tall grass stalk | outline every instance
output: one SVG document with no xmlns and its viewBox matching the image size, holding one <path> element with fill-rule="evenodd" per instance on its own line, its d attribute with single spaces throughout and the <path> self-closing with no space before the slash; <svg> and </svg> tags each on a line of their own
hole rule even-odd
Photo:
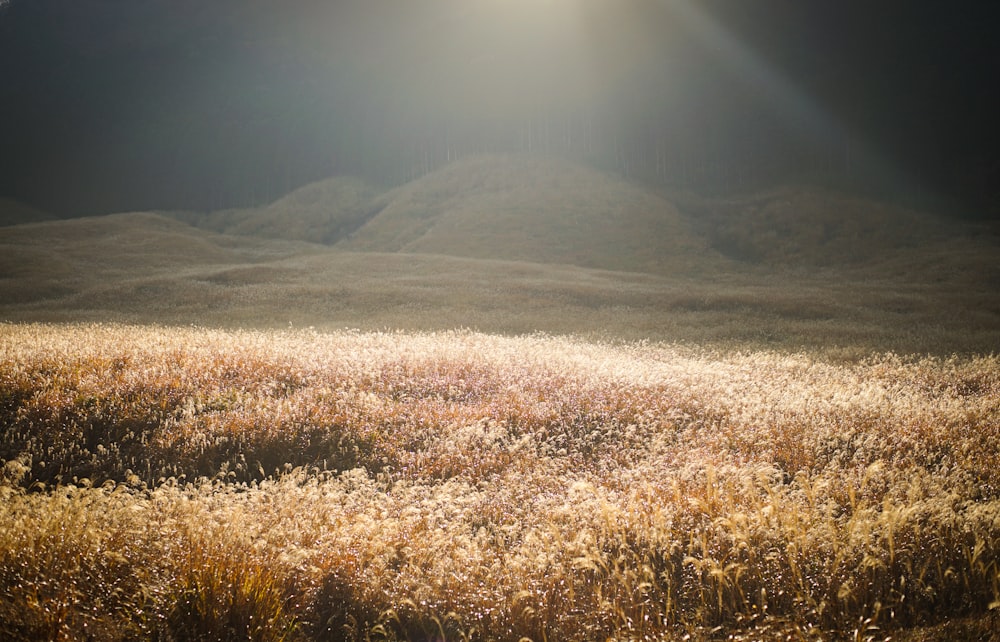
<svg viewBox="0 0 1000 642">
<path fill-rule="evenodd" d="M 712 352 L 670 345 L 593 343 L 543 335 L 509 338 L 472 333 L 234 332 L 159 327 L 7 325 L 0 330 L 0 636 L 15 640 L 337 639 L 548 640 L 641 639 L 885 637 L 965 618 L 988 632 L 1000 610 L 1000 360 L 995 356 L 942 359 L 879 355 L 860 362 L 832 363 L 810 354 Z"/>
</svg>

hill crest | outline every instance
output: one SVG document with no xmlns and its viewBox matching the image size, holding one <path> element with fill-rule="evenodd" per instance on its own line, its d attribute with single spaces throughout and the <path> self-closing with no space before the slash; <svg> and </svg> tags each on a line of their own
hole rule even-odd
<svg viewBox="0 0 1000 642">
<path fill-rule="evenodd" d="M 219 233 L 287 240 L 296 240 L 330 245 L 352 232 L 372 215 L 373 201 L 379 192 L 376 188 L 362 179 L 348 176 L 336 176 L 307 184 L 263 207 L 223 209 L 206 213 L 192 212 L 177 212 L 170 215 L 193 226 Z"/>
<path fill-rule="evenodd" d="M 825 266 L 858 264 L 881 260 L 897 253 L 936 244 L 954 237 L 963 227 L 931 214 L 863 196 L 810 185 L 784 185 L 767 190 L 721 198 L 708 198 L 677 195 L 673 200 L 679 204 L 697 230 L 711 246 L 727 257 L 743 262 L 770 265 Z"/>
<path fill-rule="evenodd" d="M 656 193 L 611 174 L 562 159 L 530 155 L 485 155 L 466 158 L 375 198 L 377 213 L 354 233 L 336 245 L 345 250 L 442 254 L 464 257 L 578 265 L 582 267 L 656 273 L 690 270 L 719 259 L 671 202 Z"/>
</svg>

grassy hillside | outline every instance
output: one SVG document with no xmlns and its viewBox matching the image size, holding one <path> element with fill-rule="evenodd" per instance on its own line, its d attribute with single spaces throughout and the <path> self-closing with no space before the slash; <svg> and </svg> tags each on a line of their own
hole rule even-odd
<svg viewBox="0 0 1000 642">
<path fill-rule="evenodd" d="M 967 239 L 971 228 L 922 212 L 839 191 L 807 185 L 794 185 L 725 197 L 703 197 L 691 193 L 657 192 L 638 183 L 567 160 L 536 155 L 507 154 L 468 157 L 382 195 L 359 179 L 338 177 L 308 185 L 264 208 L 178 215 L 182 220 L 218 232 L 322 242 L 353 251 L 402 252 L 547 263 L 662 274 L 692 274 L 722 270 L 843 267 L 906 263 L 913 253 L 953 251 L 958 259 L 967 252 L 954 244 Z M 998 245 L 995 229 L 991 243 Z"/>
<path fill-rule="evenodd" d="M 724 199 L 662 197 L 611 176 L 560 161 L 488 157 L 468 160 L 368 201 L 366 215 L 326 218 L 345 183 L 319 183 L 272 204 L 272 216 L 230 210 L 191 227 L 182 215 L 133 213 L 5 227 L 0 235 L 0 639 L 129 640 L 654 640 L 995 639 L 1000 626 L 1000 363 L 1000 253 L 995 235 L 951 228 L 916 213 L 802 188 Z M 368 221 L 335 246 L 267 236 L 312 237 Z"/>
<path fill-rule="evenodd" d="M 256 236 L 273 239 L 296 240 L 327 244 L 332 244 L 350 234 L 372 216 L 378 206 L 372 202 L 379 192 L 363 180 L 351 177 L 335 177 L 306 185 L 270 204 L 261 208 L 229 209 L 205 213 L 192 212 L 174 213 L 174 217 L 195 226 L 220 233 Z"/>
<path fill-rule="evenodd" d="M 509 154 L 468 157 L 382 195 L 359 178 L 337 177 L 307 185 L 263 208 L 222 210 L 208 213 L 171 213 L 173 217 L 213 232 L 334 244 L 348 251 L 415 253 L 567 265 L 654 274 L 695 275 L 720 272 L 828 269 L 885 272 L 913 281 L 942 280 L 931 273 L 927 262 L 975 281 L 977 272 L 988 281 L 1000 278 L 995 259 L 1000 253 L 1000 234 L 995 228 L 975 227 L 861 196 L 809 185 L 794 185 L 725 197 L 706 197 L 684 192 L 657 192 L 640 184 L 570 161 L 546 156 Z"/>
<path fill-rule="evenodd" d="M 166 216 L 144 212 L 137 212 L 61 220 L 7 228 L 0 240 L 7 251 L 3 253 L 1 274 L 6 278 L 30 278 L 37 275 L 40 268 L 51 270 L 40 274 L 55 279 L 69 277 L 84 279 L 126 276 L 164 268 L 175 269 L 184 265 L 221 264 L 291 255 L 304 251 L 300 245 L 254 239 L 245 239 L 206 233 Z M 24 260 L 18 256 L 19 248 L 41 256 L 38 261 Z"/>
<path fill-rule="evenodd" d="M 511 335 L 540 331 L 593 337 L 679 341 L 714 346 L 820 350 L 849 357 L 887 349 L 907 353 L 993 352 L 1000 343 L 1000 268 L 991 244 L 965 245 L 917 253 L 877 272 L 859 267 L 806 272 L 754 269 L 705 272 L 697 275 L 659 275 L 595 270 L 564 265 L 472 259 L 424 254 L 349 252 L 311 244 L 214 234 L 153 214 L 125 214 L 9 227 L 0 238 L 0 321 L 104 321 L 267 328 L 295 327 L 433 330 L 464 327 Z"/>
<path fill-rule="evenodd" d="M 234 332 L 149 327 L 0 325 L 0 485 L 0 635 L 7 640 L 498 640 L 657 640 L 996 639 L 1000 601 L 1000 365 L 996 357 L 961 359 L 879 357 L 838 366 L 809 354 L 723 353 L 665 345 L 609 345 L 540 336 L 507 338 L 470 333 Z"/>
<path fill-rule="evenodd" d="M 94 294 L 101 290 L 116 294 L 121 302 L 128 302 L 128 292 L 132 285 L 154 277 L 180 283 L 189 269 L 273 259 L 299 253 L 303 249 L 274 242 L 207 234 L 171 218 L 149 213 L 124 213 L 8 227 L 0 238 L 0 299 L 7 310 L 20 307 L 26 310 L 64 310 L 69 314 L 89 309 L 112 315 L 117 306 L 114 301 L 103 302 Z M 168 296 L 159 296 L 157 308 L 168 308 L 173 304 Z"/>
<path fill-rule="evenodd" d="M 595 268 L 653 273 L 695 273 L 716 268 L 721 260 L 691 228 L 672 203 L 646 189 L 609 174 L 561 159 L 523 155 L 499 155 L 466 158 L 381 196 L 379 213 L 337 246 L 346 250 L 445 254 L 465 257 L 567 264 Z"/>
<path fill-rule="evenodd" d="M 705 198 L 690 194 L 671 195 L 710 245 L 724 255 L 743 262 L 782 265 L 824 266 L 872 263 L 911 249 L 922 249 L 963 234 L 963 226 L 926 213 L 835 190 L 805 185 L 788 186 L 725 198 Z"/>
</svg>

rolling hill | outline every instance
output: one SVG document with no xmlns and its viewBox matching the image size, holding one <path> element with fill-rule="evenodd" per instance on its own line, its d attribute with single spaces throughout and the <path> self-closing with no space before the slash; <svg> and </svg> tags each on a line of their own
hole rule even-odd
<svg viewBox="0 0 1000 642">
<path fill-rule="evenodd" d="M 921 271 L 927 254 L 949 254 L 967 269 L 984 269 L 983 261 L 969 267 L 967 259 L 977 249 L 966 247 L 971 229 L 923 212 L 853 194 L 809 185 L 790 185 L 722 197 L 707 197 L 681 192 L 659 192 L 619 176 L 560 158 L 532 155 L 505 154 L 467 157 L 383 194 L 360 179 L 339 176 L 307 185 L 264 207 L 169 215 L 201 228 L 225 234 L 299 240 L 330 245 L 345 251 L 435 254 L 467 258 L 522 261 L 655 274 L 700 274 L 721 270 L 891 267 L 899 272 Z M 997 236 L 987 233 L 982 240 L 997 246 Z"/>
<path fill-rule="evenodd" d="M 567 264 L 593 268 L 657 273 L 714 269 L 721 258 L 694 229 L 671 202 L 650 190 L 614 175 L 563 159 L 531 155 L 506 154 L 468 157 L 383 194 L 356 177 L 336 177 L 309 184 L 264 207 L 199 213 L 174 213 L 170 215 L 190 224 L 219 233 L 300 240 L 331 245 L 350 251 L 437 254 L 469 258 Z"/>
<path fill-rule="evenodd" d="M 1000 247 L 995 234 L 978 234 L 923 214 L 848 195 L 801 186 L 725 198 L 656 193 L 615 176 L 561 160 L 540 157 L 488 156 L 466 159 L 381 195 L 359 181 L 340 178 L 311 184 L 260 210 L 232 210 L 209 215 L 132 213 L 9 226 L 0 235 L 0 321 L 103 321 L 244 327 L 393 328 L 423 330 L 463 327 L 501 333 L 544 332 L 618 338 L 856 353 L 886 349 L 909 352 L 994 351 L 1000 343 Z M 339 238 L 331 247 L 314 241 Z"/>
<path fill-rule="evenodd" d="M 814 267 L 859 264 L 881 260 L 894 253 L 915 248 L 923 248 L 960 235 L 961 226 L 928 213 L 853 194 L 810 185 L 785 185 L 771 189 L 721 198 L 709 198 L 692 195 L 671 195 L 693 225 L 712 247 L 727 257 L 743 262 L 770 265 L 801 265 Z"/>
<path fill-rule="evenodd" d="M 871 350 L 942 353 L 993 351 L 1000 342 L 1000 296 L 982 275 L 944 272 L 947 278 L 914 280 L 910 274 L 825 269 L 817 273 L 731 269 L 692 274 L 648 274 L 593 269 L 567 265 L 394 252 L 353 252 L 315 244 L 217 234 L 156 214 L 134 213 L 9 227 L 0 238 L 0 322 L 100 322 L 266 328 L 287 327 L 434 330 L 464 327 L 502 335 L 542 332 L 608 339 L 676 341 L 707 346 L 820 351 L 839 358 L 868 354 Z M 975 255 L 984 264 L 994 256 L 980 245 Z M 953 255 L 940 255 L 945 267 Z"/>
<path fill-rule="evenodd" d="M 355 251 L 426 253 L 475 258 L 569 264 L 583 267 L 652 273 L 697 272 L 718 267 L 721 257 L 701 238 L 671 202 L 649 190 L 611 174 L 558 158 L 521 155 L 484 155 L 461 160 L 376 198 L 378 212 L 353 234 L 337 243 L 338 248 Z"/>
<path fill-rule="evenodd" d="M 332 244 L 351 233 L 371 216 L 378 190 L 360 178 L 339 176 L 317 181 L 299 188 L 270 204 L 259 208 L 228 209 L 205 213 L 189 212 L 173 212 L 168 215 L 198 227 L 220 233 Z"/>
<path fill-rule="evenodd" d="M 110 215 L 53 221 L 7 227 L 0 239 L 0 298 L 7 307 L 24 304 L 33 307 L 77 307 L 66 298 L 83 297 L 86 302 L 96 288 L 106 287 L 124 294 L 132 283 L 158 274 L 175 279 L 192 269 L 267 260 L 302 252 L 301 248 L 292 249 L 279 242 L 240 238 L 207 233 L 167 217 L 151 213 L 123 213 Z"/>
</svg>

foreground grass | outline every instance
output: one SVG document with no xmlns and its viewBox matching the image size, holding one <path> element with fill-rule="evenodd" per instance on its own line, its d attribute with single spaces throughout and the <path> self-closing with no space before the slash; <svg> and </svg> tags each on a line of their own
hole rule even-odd
<svg viewBox="0 0 1000 642">
<path fill-rule="evenodd" d="M 541 640 L 764 638 L 803 639 L 900 637 L 961 619 L 975 635 L 990 635 L 1000 603 L 1000 358 L 910 359 L 888 354 L 860 362 L 834 364 L 806 354 L 707 352 L 662 345 L 592 343 L 543 336 L 507 338 L 470 333 L 229 332 L 151 327 L 0 325 L 0 557 L 0 633 L 5 639 L 212 640 L 398 639 Z"/>
</svg>

